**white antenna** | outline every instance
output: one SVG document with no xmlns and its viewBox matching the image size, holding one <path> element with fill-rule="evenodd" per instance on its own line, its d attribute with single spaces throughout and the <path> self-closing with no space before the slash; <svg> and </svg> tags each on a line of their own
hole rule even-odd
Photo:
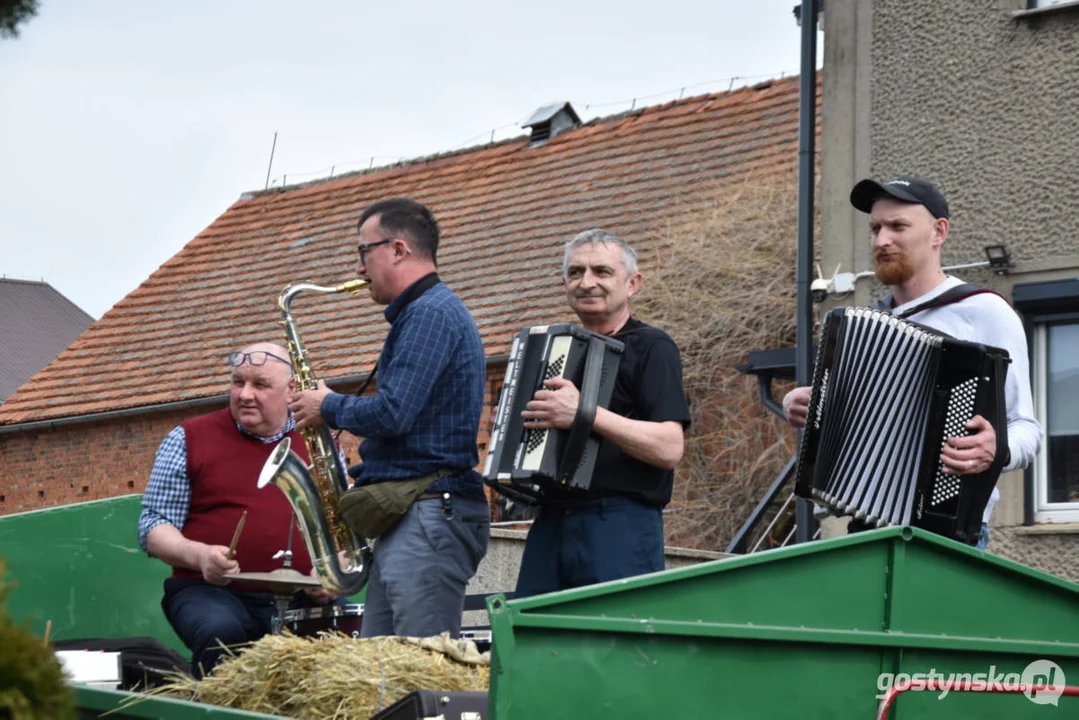
<svg viewBox="0 0 1079 720">
<path fill-rule="evenodd" d="M 268 189 L 274 154 L 276 146 L 277 134 L 275 130 L 269 163 L 267 171 L 265 187 L 264 189 Z"/>
</svg>

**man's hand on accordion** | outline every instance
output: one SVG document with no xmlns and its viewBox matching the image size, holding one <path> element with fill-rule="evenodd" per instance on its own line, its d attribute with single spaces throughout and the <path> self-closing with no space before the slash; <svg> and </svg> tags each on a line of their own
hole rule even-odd
<svg viewBox="0 0 1079 720">
<path fill-rule="evenodd" d="M 571 381 L 558 377 L 547 380 L 544 384 L 544 389 L 537 391 L 522 413 L 527 429 L 567 429 L 571 427 L 575 418 L 579 402 L 579 391 Z"/>
<path fill-rule="evenodd" d="M 806 423 L 811 396 L 812 388 L 806 386 L 793 389 L 784 396 L 782 404 L 787 421 L 793 428 L 803 428 Z"/>
<path fill-rule="evenodd" d="M 967 430 L 973 431 L 973 434 L 948 438 L 941 454 L 942 469 L 949 474 L 958 475 L 970 475 L 982 473 L 993 463 L 996 453 L 996 434 L 990 423 L 980 415 L 975 415 L 965 426 Z"/>
</svg>

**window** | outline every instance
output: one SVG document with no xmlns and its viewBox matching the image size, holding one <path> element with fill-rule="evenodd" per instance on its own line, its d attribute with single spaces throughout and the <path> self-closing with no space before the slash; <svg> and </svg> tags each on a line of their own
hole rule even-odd
<svg viewBox="0 0 1079 720">
<path fill-rule="evenodd" d="M 1030 14 L 1040 10 L 1051 8 L 1058 6 L 1062 7 L 1067 6 L 1079 6 L 1079 0 L 1026 0 L 1025 9 L 1016 11 L 1015 14 L 1020 15 Z"/>
<path fill-rule="evenodd" d="M 1044 429 L 1043 444 L 1034 472 L 1036 480 L 1035 508 L 1036 520 L 1047 522 L 1079 522 L 1079 318 L 1075 319 L 1037 323 L 1034 328 L 1034 386 L 1036 410 Z"/>
<path fill-rule="evenodd" d="M 1023 312 L 1030 336 L 1032 387 L 1036 415 L 1043 428 L 1041 451 L 1027 474 L 1028 496 L 1034 503 L 1026 512 L 1028 522 L 1047 523 L 1079 522 L 1079 279 L 1015 286 L 1015 307 Z"/>
</svg>

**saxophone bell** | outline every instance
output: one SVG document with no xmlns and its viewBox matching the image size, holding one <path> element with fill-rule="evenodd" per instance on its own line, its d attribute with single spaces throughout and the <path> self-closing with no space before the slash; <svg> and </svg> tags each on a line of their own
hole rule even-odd
<svg viewBox="0 0 1079 720">
<path fill-rule="evenodd" d="M 291 439 L 287 437 L 280 441 L 263 467 L 258 480 L 259 490 L 273 483 L 283 492 L 296 513 L 308 552 L 317 575 L 324 588 L 342 595 L 351 595 L 360 591 L 367 582 L 371 557 L 367 545 L 358 543 L 339 548 L 333 539 L 337 534 L 324 511 L 317 484 L 312 478 L 312 470 L 296 452 L 291 449 Z"/>
</svg>

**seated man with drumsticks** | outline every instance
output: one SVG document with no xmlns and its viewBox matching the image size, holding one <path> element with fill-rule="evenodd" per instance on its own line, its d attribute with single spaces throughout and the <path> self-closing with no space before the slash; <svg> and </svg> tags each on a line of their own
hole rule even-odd
<svg viewBox="0 0 1079 720">
<path fill-rule="evenodd" d="M 257 480 L 266 460 L 282 437 L 291 436 L 293 448 L 307 461 L 303 438 L 296 430 L 285 401 L 293 383 L 291 362 L 285 349 L 273 343 L 256 343 L 230 354 L 231 386 L 229 407 L 184 421 L 167 435 L 159 447 L 142 504 L 137 536 L 144 551 L 172 566 L 172 574 L 164 583 L 163 611 L 182 641 L 192 650 L 192 673 L 200 679 L 228 654 L 223 648 L 254 641 L 270 632 L 275 611 L 274 591 L 283 592 L 280 584 L 273 588 L 230 580 L 230 576 L 241 571 L 267 573 L 281 567 L 277 552 L 291 550 L 291 565 L 305 582 L 313 572 L 303 537 L 292 520 L 292 509 L 284 494 L 276 489 L 258 489 Z M 329 604 L 337 599 L 314 582 L 297 588 L 290 607 L 299 608 Z"/>
</svg>

